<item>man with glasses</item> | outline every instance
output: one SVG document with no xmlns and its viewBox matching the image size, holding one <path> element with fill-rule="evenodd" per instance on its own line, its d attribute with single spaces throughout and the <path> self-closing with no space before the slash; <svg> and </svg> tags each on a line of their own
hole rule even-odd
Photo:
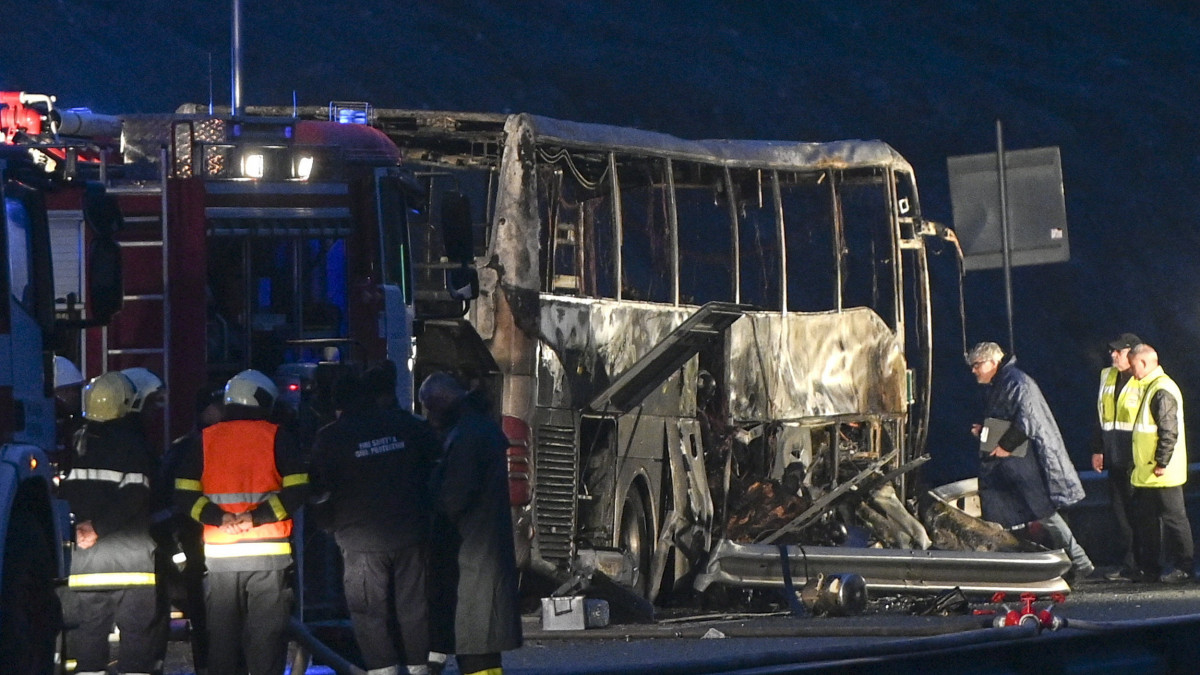
<svg viewBox="0 0 1200 675">
<path fill-rule="evenodd" d="M 995 342 L 981 342 L 968 353 L 967 360 L 978 383 L 986 386 L 984 417 L 1005 424 L 997 444 L 980 460 L 979 490 L 983 518 L 1015 531 L 1035 522 L 1044 530 L 1051 545 L 1065 550 L 1071 560 L 1074 578 L 1080 580 L 1095 576 L 1095 567 L 1058 511 L 1084 498 L 1084 490 L 1067 452 L 1055 419 L 1040 389 L 1034 380 L 1015 366 L 1016 356 L 1007 356 Z M 986 425 L 974 424 L 971 431 L 979 437 Z"/>
<path fill-rule="evenodd" d="M 1112 365 L 1101 371 L 1097 408 L 1099 425 L 1093 439 L 1092 467 L 1098 472 L 1108 470 L 1108 491 L 1116 523 L 1116 545 L 1121 554 L 1121 567 L 1105 575 L 1108 580 L 1136 579 L 1137 567 L 1134 555 L 1131 523 L 1134 519 L 1132 500 L 1133 490 L 1130 480 L 1132 461 L 1132 426 L 1141 401 L 1142 385 L 1133 375 L 1129 359 L 1130 349 L 1141 343 L 1140 337 L 1130 333 L 1124 333 L 1108 344 Z"/>
</svg>

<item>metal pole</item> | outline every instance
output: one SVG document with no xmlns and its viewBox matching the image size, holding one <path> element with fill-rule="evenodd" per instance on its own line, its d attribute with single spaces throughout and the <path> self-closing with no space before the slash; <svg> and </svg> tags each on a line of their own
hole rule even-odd
<svg viewBox="0 0 1200 675">
<path fill-rule="evenodd" d="M 1004 278 L 1006 304 L 1009 354 L 1015 353 L 1015 344 L 1013 324 L 1013 302 L 1011 272 L 1011 247 L 1008 214 L 1005 162 L 1005 154 L 1003 140 L 1002 122 L 997 118 L 996 124 L 997 162 L 1000 216 Z"/>
<path fill-rule="evenodd" d="M 241 52 L 241 0 L 232 0 L 231 62 L 232 70 L 232 82 L 231 107 L 232 115 L 237 116 L 242 113 L 241 91 L 242 87 L 241 78 L 242 59 Z"/>
</svg>

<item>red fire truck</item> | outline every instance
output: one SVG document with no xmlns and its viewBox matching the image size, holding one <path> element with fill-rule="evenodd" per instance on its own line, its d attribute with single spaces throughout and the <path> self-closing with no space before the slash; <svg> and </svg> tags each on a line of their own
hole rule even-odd
<svg viewBox="0 0 1200 675">
<path fill-rule="evenodd" d="M 212 390 L 246 367 L 274 375 L 303 435 L 332 417 L 324 394 L 342 370 L 359 369 L 388 357 L 398 365 L 397 396 L 405 406 L 412 402 L 413 304 L 407 214 L 422 207 L 413 177 L 401 171 L 399 149 L 381 132 L 366 123 L 372 114 L 366 105 L 330 106 L 328 120 L 220 114 L 185 108 L 174 114 L 112 117 L 55 108 L 53 96 L 0 92 L 0 147 L 17 159 L 22 173 L 6 182 L 9 301 L 0 312 L 0 432 L 5 443 L 0 471 L 0 534 L 7 533 L 0 631 L 6 636 L 0 664 L 47 661 L 57 629 L 53 581 L 66 575 L 59 542 L 69 538 L 69 513 L 53 501 L 50 454 L 55 448 L 52 366 L 55 353 L 69 357 L 87 378 L 112 370 L 145 366 L 166 383 L 164 407 L 149 414 L 151 440 L 160 448 L 194 426 L 196 395 Z M 314 545 L 313 588 L 341 588 L 323 562 L 330 547 Z M 471 296 L 444 294 L 451 314 L 462 315 Z M 471 290 L 473 273 L 456 270 L 455 283 Z M 310 596 L 310 607 L 337 599 Z M 20 635 L 47 636 L 46 640 L 9 640 Z M 470 236 L 450 225 L 447 236 Z"/>
<path fill-rule="evenodd" d="M 144 367 L 159 375 L 166 384 L 165 406 L 146 413 L 152 447 L 160 447 L 193 429 L 197 396 L 218 388 L 239 371 L 252 367 L 275 378 L 304 447 L 315 430 L 333 418 L 328 392 L 342 372 L 359 371 L 388 357 L 398 366 L 397 398 L 407 407 L 413 400 L 413 301 L 407 221 L 410 210 L 423 208 L 412 173 L 402 172 L 400 150 L 385 134 L 368 124 L 368 107 L 333 105 L 327 119 L 255 115 L 234 116 L 185 107 L 171 115 L 122 115 L 120 152 L 101 158 L 102 181 L 119 206 L 121 224 L 114 236 L 119 243 L 125 283 L 121 309 L 108 325 L 89 327 L 65 350 L 88 378 L 110 370 Z M 91 240 L 77 206 L 57 201 L 50 205 L 48 220 L 54 251 L 65 262 L 56 269 L 55 293 L 61 315 L 73 318 L 87 301 L 88 270 L 69 264 Z M 321 534 L 308 527 L 304 538 L 312 560 L 305 568 L 314 590 L 304 597 L 307 611 L 336 606 L 336 597 L 321 597 L 339 586 Z M 443 290 L 449 314 L 463 315 L 470 294 L 455 299 Z"/>
<path fill-rule="evenodd" d="M 186 433 L 194 422 L 194 395 L 251 366 L 277 378 L 296 411 L 326 383 L 327 372 L 390 358 L 404 369 L 411 353 L 405 208 L 407 184 L 399 169 L 400 151 L 380 132 L 367 125 L 296 119 L 181 113 L 123 117 L 123 150 L 119 161 L 106 164 L 106 184 L 119 203 L 124 225 L 116 234 L 123 256 L 125 290 L 122 309 L 109 326 L 89 328 L 75 352 L 85 376 L 141 365 L 160 375 L 168 387 L 160 441 Z M 56 203 L 49 215 L 55 250 L 70 254 L 88 242 L 77 211 Z M 61 311 L 69 315 L 77 309 L 70 295 L 82 296 L 86 272 L 62 267 L 55 283 Z M 411 400 L 411 378 L 399 391 L 402 402 Z M 313 425 L 328 411 L 318 410 Z"/>
</svg>

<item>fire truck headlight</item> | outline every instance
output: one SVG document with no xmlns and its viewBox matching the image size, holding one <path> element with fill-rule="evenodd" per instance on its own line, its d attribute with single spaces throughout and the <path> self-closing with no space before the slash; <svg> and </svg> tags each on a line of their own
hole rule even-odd
<svg viewBox="0 0 1200 675">
<path fill-rule="evenodd" d="M 264 155 L 260 153 L 248 153 L 243 156 L 242 167 L 243 176 L 251 178 L 263 178 L 265 169 L 265 162 Z"/>
<path fill-rule="evenodd" d="M 295 166 L 295 177 L 301 180 L 307 180 L 310 178 L 314 164 L 314 158 L 311 156 L 302 156 L 297 158 Z"/>
</svg>

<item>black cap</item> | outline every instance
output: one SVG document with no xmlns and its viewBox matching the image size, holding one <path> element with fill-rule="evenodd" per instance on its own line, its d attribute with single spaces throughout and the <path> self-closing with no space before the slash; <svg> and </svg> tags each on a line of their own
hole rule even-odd
<svg viewBox="0 0 1200 675">
<path fill-rule="evenodd" d="M 1142 340 L 1134 334 L 1130 333 L 1123 333 L 1115 340 L 1109 343 L 1109 347 L 1113 350 L 1119 350 L 1133 347 L 1142 343 Z"/>
</svg>

